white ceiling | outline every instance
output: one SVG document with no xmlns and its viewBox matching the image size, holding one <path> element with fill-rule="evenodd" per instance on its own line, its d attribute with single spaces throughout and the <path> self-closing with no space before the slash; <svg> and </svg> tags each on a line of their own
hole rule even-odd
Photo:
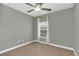
<svg viewBox="0 0 79 59">
<path fill-rule="evenodd" d="M 39 11 L 27 12 L 28 11 L 32 9 L 32 7 L 27 5 L 23 3 L 4 3 L 2 4 L 12 8 L 24 13 L 30 15 L 30 16 L 34 16 L 34 17 L 46 14 L 53 12 L 59 11 L 65 9 L 74 7 L 73 6 L 73 4 L 71 3 L 44 3 L 42 6 L 42 7 L 47 8 L 49 8 L 53 10 L 51 12 L 47 11 L 41 11 L 37 12 Z M 33 4 L 33 3 L 32 2 L 32 4 Z"/>
</svg>

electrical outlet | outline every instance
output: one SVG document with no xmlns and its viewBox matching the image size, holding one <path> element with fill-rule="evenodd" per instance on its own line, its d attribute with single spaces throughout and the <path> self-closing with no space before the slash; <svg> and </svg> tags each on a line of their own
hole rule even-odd
<svg viewBox="0 0 79 59">
<path fill-rule="evenodd" d="M 16 44 L 17 43 L 19 43 L 25 41 L 23 40 L 17 40 Z"/>
<path fill-rule="evenodd" d="M 22 41 L 20 40 L 19 40 L 15 43 L 20 43 Z"/>
</svg>

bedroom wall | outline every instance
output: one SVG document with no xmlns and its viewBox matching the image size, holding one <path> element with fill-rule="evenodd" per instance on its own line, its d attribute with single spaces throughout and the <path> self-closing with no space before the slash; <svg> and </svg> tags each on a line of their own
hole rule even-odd
<svg viewBox="0 0 79 59">
<path fill-rule="evenodd" d="M 33 32 L 33 28 L 32 30 L 33 22 L 32 17 L 20 12 L 5 6 L 0 4 L 0 51 L 13 47 L 19 45 L 23 43 L 29 42 L 29 41 L 33 40 L 33 34 L 32 36 Z M 19 41 L 20 39 L 20 43 Z"/>
<path fill-rule="evenodd" d="M 49 29 L 50 33 L 50 42 L 56 44 L 63 46 L 72 47 L 74 47 L 74 26 L 75 28 L 74 24 L 75 25 L 74 21 L 73 8 L 68 8 L 70 9 L 67 9 L 53 13 L 52 13 L 48 16 L 50 17 L 49 22 L 49 27 L 50 31 Z"/>
<path fill-rule="evenodd" d="M 79 3 L 76 3 L 74 7 L 74 11 L 75 21 L 75 37 L 74 41 L 75 45 L 74 48 L 76 52 L 76 53 L 79 57 Z"/>
<path fill-rule="evenodd" d="M 37 30 L 37 24 L 38 26 L 37 22 L 37 18 L 35 17 L 33 17 L 33 40 L 37 40 L 37 35 L 38 37 L 37 33 L 38 35 Z"/>
</svg>

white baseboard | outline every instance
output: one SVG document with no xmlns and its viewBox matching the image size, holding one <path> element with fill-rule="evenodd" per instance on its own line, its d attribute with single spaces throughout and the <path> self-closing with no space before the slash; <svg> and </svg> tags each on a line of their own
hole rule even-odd
<svg viewBox="0 0 79 59">
<path fill-rule="evenodd" d="M 28 42 L 17 46 L 7 49 L 6 49 L 2 51 L 0 51 L 0 54 L 10 51 L 23 46 L 29 44 L 33 42 L 35 42 L 35 40 Z"/>
<path fill-rule="evenodd" d="M 74 48 L 62 46 L 60 45 L 50 43 L 41 41 L 35 40 L 35 42 L 37 42 L 50 45 L 53 46 L 54 46 L 65 49 L 70 50 L 72 50 L 74 53 L 76 57 L 77 55 L 75 51 Z"/>
<path fill-rule="evenodd" d="M 40 41 L 36 41 L 38 40 L 34 41 L 37 42 L 50 45 L 52 46 L 56 46 L 57 47 L 66 49 L 71 50 L 73 50 L 73 48 L 69 47 L 67 47 L 55 44 L 46 42 Z"/>
<path fill-rule="evenodd" d="M 73 51 L 76 57 L 77 56 L 78 56 L 74 48 Z"/>
</svg>

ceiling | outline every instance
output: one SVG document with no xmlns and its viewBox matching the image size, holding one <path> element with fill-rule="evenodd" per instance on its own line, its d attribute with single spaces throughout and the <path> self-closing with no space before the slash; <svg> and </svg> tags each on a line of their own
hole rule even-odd
<svg viewBox="0 0 79 59">
<path fill-rule="evenodd" d="M 64 9 L 71 8 L 73 7 L 73 3 L 45 3 L 42 5 L 43 6 L 41 7 L 48 8 L 52 9 L 52 11 L 39 11 L 27 12 L 28 11 L 32 9 L 32 7 L 28 5 L 27 5 L 24 3 L 4 3 L 2 4 L 12 8 L 24 13 L 34 17 L 43 15 L 54 12 L 59 11 Z M 33 4 L 35 3 L 30 3 Z"/>
</svg>

